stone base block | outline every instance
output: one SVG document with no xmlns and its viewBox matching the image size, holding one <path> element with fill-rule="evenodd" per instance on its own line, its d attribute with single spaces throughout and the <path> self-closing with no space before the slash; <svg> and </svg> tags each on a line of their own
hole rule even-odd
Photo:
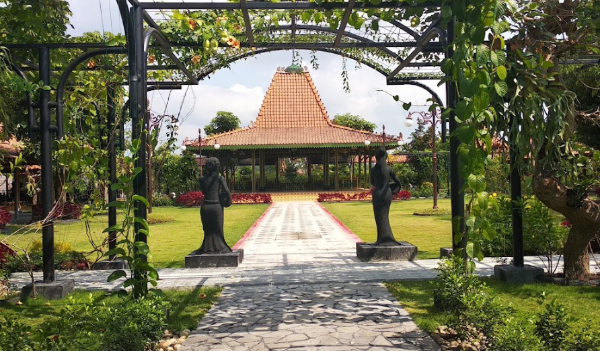
<svg viewBox="0 0 600 351">
<path fill-rule="evenodd" d="M 93 267 L 94 270 L 111 270 L 124 269 L 128 269 L 128 262 L 124 260 L 114 260 L 110 261 L 106 260 L 107 261 L 100 261 L 94 264 Z"/>
<path fill-rule="evenodd" d="M 446 248 L 442 247 L 441 249 L 440 247 L 440 258 L 447 257 L 448 257 L 452 256 L 453 252 L 453 248 Z"/>
<path fill-rule="evenodd" d="M 36 281 L 35 286 L 36 291 L 37 295 L 52 300 L 65 298 L 68 294 L 72 292 L 74 289 L 75 284 L 73 279 L 66 280 L 58 280 L 54 282 L 46 283 L 42 281 Z M 21 293 L 21 298 L 29 297 L 33 295 L 33 288 L 32 284 L 28 284 L 22 288 Z"/>
<path fill-rule="evenodd" d="M 357 258 L 361 261 L 365 262 L 374 261 L 411 261 L 417 258 L 417 247 L 407 242 L 398 242 L 402 245 L 389 246 L 364 243 L 356 243 Z"/>
<path fill-rule="evenodd" d="M 494 268 L 494 276 L 497 280 L 505 282 L 522 284 L 525 283 L 529 283 L 533 282 L 537 278 L 544 275 L 544 269 L 542 268 L 529 265 L 524 265 L 524 267 L 516 267 L 512 265 L 495 265 Z"/>
<path fill-rule="evenodd" d="M 194 252 L 185 257 L 185 268 L 206 268 L 229 267 L 237 267 L 243 260 L 243 250 L 241 249 L 239 250 L 235 250 L 230 253 L 214 254 L 197 254 Z"/>
</svg>

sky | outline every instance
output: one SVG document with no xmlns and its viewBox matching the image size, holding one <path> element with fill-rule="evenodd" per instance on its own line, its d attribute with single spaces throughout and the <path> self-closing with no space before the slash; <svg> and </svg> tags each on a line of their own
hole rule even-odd
<svg viewBox="0 0 600 351">
<path fill-rule="evenodd" d="M 257 55 L 231 64 L 229 68 L 219 70 L 196 86 L 185 87 L 181 90 L 149 92 L 150 107 L 153 112 L 178 116 L 180 123 L 177 142 L 181 144 L 185 138 L 195 139 L 198 135 L 198 128 L 204 128 L 219 111 L 230 111 L 241 119 L 241 126 L 246 126 L 256 119 L 265 95 L 278 66 L 289 66 L 292 61 L 292 51 L 279 51 Z M 390 95 L 399 95 L 401 101 L 413 103 L 410 111 L 427 111 L 426 104 L 430 94 L 421 88 L 410 86 L 387 86 L 384 75 L 364 65 L 357 70 L 353 60 L 347 61 L 350 90 L 348 94 L 343 90 L 342 69 L 342 58 L 336 54 L 317 53 L 319 67 L 316 71 L 309 63 L 302 65 L 309 67 L 309 72 L 330 118 L 333 119 L 335 115 L 349 113 L 357 115 L 377 125 L 376 132 L 381 133 L 383 124 L 387 135 L 397 135 L 402 132 L 406 140 L 415 127 L 408 128 L 403 124 L 408 113 L 402 107 L 402 103 L 396 102 Z M 68 29 L 68 34 L 75 36 L 91 31 L 123 33 L 120 15 L 115 0 L 69 0 L 72 13 L 71 22 L 74 28 Z M 445 102 L 445 92 L 443 87 L 437 87 L 437 81 L 420 81 L 433 89 Z M 306 62 L 310 60 L 309 51 L 300 50 L 300 55 Z M 390 94 L 378 91 L 382 90 Z"/>
</svg>

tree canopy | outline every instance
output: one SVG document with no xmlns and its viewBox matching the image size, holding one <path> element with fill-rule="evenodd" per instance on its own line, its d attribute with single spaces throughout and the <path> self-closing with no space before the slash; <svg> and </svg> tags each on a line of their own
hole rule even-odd
<svg viewBox="0 0 600 351">
<path fill-rule="evenodd" d="M 238 117 L 231 112 L 223 111 L 218 111 L 216 116 L 211 120 L 209 124 L 204 127 L 205 133 L 209 136 L 214 134 L 218 134 L 226 132 L 240 128 L 241 121 Z"/>
<path fill-rule="evenodd" d="M 372 132 L 377 128 L 377 125 L 373 123 L 368 121 L 361 117 L 357 115 L 353 115 L 349 113 L 343 114 L 336 114 L 332 122 L 337 125 L 349 127 L 350 128 Z"/>
</svg>

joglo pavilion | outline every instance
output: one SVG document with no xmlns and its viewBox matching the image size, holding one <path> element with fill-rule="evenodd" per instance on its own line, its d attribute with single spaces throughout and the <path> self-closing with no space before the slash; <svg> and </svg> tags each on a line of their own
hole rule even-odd
<svg viewBox="0 0 600 351">
<path fill-rule="evenodd" d="M 350 128 L 333 124 L 329 116 L 307 69 L 292 65 L 288 68 L 278 67 L 266 94 L 257 117 L 250 126 L 193 140 L 186 139 L 183 144 L 187 152 L 201 154 L 200 162 L 204 163 L 203 157 L 217 156 L 221 161 L 222 169 L 231 189 L 245 192 L 282 191 L 358 190 L 363 187 L 368 187 L 367 171 L 372 160 L 375 150 L 385 145 L 386 149 L 397 148 L 399 138 Z M 284 159 L 302 160 L 305 165 L 306 176 L 292 182 L 282 177 L 285 164 Z M 239 166 L 251 166 L 249 180 L 236 179 L 235 170 Z M 339 173 L 341 164 L 350 164 L 350 175 L 343 177 Z M 274 178 L 266 179 L 266 167 L 276 170 Z M 357 162 L 359 167 L 351 165 Z"/>
</svg>

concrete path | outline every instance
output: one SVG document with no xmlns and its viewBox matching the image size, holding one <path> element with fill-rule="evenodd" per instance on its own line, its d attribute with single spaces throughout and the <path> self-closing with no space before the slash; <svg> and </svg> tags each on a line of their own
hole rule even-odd
<svg viewBox="0 0 600 351">
<path fill-rule="evenodd" d="M 180 350 L 318 350 L 439 350 L 436 344 L 424 333 L 419 330 L 405 311 L 387 291 L 380 282 L 398 280 L 435 278 L 438 260 L 420 260 L 409 262 L 362 263 L 357 260 L 355 244 L 358 239 L 316 202 L 283 202 L 273 204 L 238 245 L 244 249 L 244 262 L 237 268 L 195 269 L 161 269 L 158 289 L 193 288 L 201 286 L 221 286 L 225 288 L 221 298 L 210 310 Z M 111 283 L 105 283 L 110 271 L 57 271 L 57 279 L 74 279 L 76 288 L 91 290 L 99 289 L 111 290 L 120 288 L 124 279 Z M 487 259 L 477 264 L 477 275 L 491 275 L 497 261 L 493 259 Z M 27 274 L 14 274 L 11 281 L 16 290 L 29 282 Z M 536 257 L 526 257 L 526 263 L 543 267 L 542 261 Z"/>
</svg>

